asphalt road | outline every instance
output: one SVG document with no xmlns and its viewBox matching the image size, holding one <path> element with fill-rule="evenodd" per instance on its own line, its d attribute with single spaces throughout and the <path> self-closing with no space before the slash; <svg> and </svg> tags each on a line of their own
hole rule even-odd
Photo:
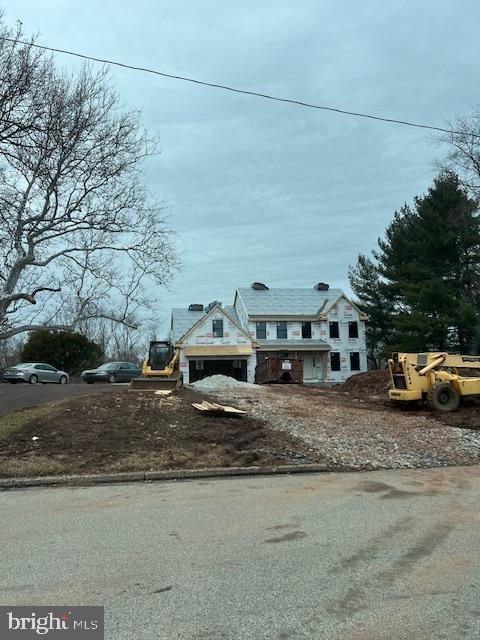
<svg viewBox="0 0 480 640">
<path fill-rule="evenodd" d="M 0 559 L 0 605 L 105 605 L 107 638 L 118 640 L 244 640 L 340 639 L 345 640 L 477 640 L 480 636 L 480 553 L 479 536 L 480 468 L 459 468 L 293 476 L 50 489 L 33 489 L 0 493 L 2 545 Z"/>
<path fill-rule="evenodd" d="M 118 387 L 126 387 L 127 383 L 107 384 L 98 383 L 91 385 L 84 383 L 71 383 L 65 385 L 55 384 L 42 384 L 32 385 L 24 383 L 19 383 L 14 385 L 10 384 L 0 383 L 0 415 L 4 415 L 10 412 L 36 406 L 43 403 L 73 397 L 95 393 L 102 391 L 118 391 Z"/>
</svg>

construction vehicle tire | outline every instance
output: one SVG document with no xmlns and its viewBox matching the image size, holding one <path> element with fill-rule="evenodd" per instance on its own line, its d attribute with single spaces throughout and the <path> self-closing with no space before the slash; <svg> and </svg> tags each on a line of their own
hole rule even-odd
<svg viewBox="0 0 480 640">
<path fill-rule="evenodd" d="M 431 408 L 438 411 L 449 412 L 454 411 L 458 408 L 460 400 L 460 396 L 457 390 L 452 385 L 447 382 L 436 382 L 427 393 L 427 402 L 430 407 Z"/>
</svg>

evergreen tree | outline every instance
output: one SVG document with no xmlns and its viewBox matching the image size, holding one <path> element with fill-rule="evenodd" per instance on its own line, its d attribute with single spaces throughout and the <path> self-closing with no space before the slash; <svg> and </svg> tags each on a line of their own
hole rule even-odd
<svg viewBox="0 0 480 640">
<path fill-rule="evenodd" d="M 480 219 L 478 213 L 478 202 L 467 195 L 455 174 L 446 172 L 438 176 L 426 195 L 415 198 L 413 208 L 405 205 L 394 217 L 371 260 L 360 255 L 356 267 L 350 270 L 351 285 L 365 311 L 374 319 L 374 327 L 381 320 L 383 328 L 382 333 L 371 331 L 369 350 L 392 351 L 458 350 L 469 353 L 478 350 L 478 331 L 480 316 Z"/>
<path fill-rule="evenodd" d="M 25 362 L 44 362 L 52 365 L 71 374 L 77 374 L 85 369 L 97 366 L 100 362 L 103 354 L 101 349 L 98 345 L 79 333 L 47 330 L 39 330 L 31 333 L 22 350 L 21 359 Z"/>
<path fill-rule="evenodd" d="M 372 368 L 380 368 L 385 360 L 385 345 L 391 344 L 394 339 L 394 330 L 391 319 L 389 292 L 385 282 L 381 280 L 377 265 L 371 258 L 359 254 L 357 265 L 349 268 L 349 277 L 350 285 L 360 301 L 359 306 L 370 318 L 366 324 L 367 355 L 369 364 Z"/>
</svg>

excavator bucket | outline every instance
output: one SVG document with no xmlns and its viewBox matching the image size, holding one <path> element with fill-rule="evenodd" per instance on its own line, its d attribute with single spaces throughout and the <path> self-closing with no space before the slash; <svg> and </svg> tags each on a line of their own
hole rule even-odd
<svg viewBox="0 0 480 640">
<path fill-rule="evenodd" d="M 130 388 L 135 389 L 148 389 L 155 390 L 159 389 L 164 390 L 174 390 L 180 388 L 183 383 L 183 377 L 181 373 L 176 371 L 169 376 L 154 376 L 133 378 L 130 383 Z"/>
</svg>

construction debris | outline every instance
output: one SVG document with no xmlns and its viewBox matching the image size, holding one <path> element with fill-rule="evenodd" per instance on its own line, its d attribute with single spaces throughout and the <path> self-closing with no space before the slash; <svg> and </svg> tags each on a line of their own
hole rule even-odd
<svg viewBox="0 0 480 640">
<path fill-rule="evenodd" d="M 224 415 L 241 416 L 246 414 L 246 411 L 241 410 L 231 406 L 218 404 L 205 401 L 200 402 L 202 403 L 192 403 L 193 407 L 200 411 L 215 415 Z"/>
<path fill-rule="evenodd" d="M 155 396 L 156 395 L 167 396 L 171 394 L 172 394 L 172 390 L 164 389 L 158 389 L 154 391 Z"/>
</svg>

